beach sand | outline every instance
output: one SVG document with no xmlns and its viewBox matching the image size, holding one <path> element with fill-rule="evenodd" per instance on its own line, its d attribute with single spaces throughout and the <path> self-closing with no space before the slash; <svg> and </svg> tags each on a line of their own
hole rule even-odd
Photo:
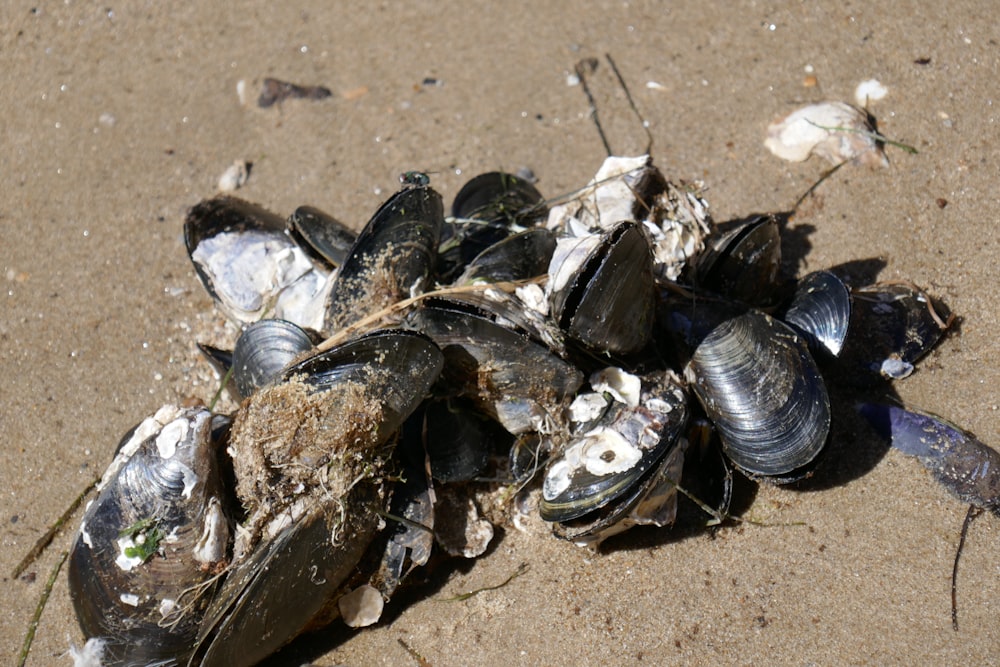
<svg viewBox="0 0 1000 667">
<path fill-rule="evenodd" d="M 998 87 L 1000 27 L 989 2 L 836 3 L 754 2 L 445 3 L 417 1 L 336 8 L 325 2 L 94 5 L 74 2 L 6 7 L 0 36 L 2 144 L 0 362 L 0 570 L 0 662 L 14 662 L 46 578 L 74 537 L 79 513 L 24 577 L 9 574 L 31 545 L 107 464 L 122 433 L 163 404 L 213 393 L 193 346 L 212 321 L 211 306 L 186 257 L 181 230 L 187 208 L 214 193 L 218 177 L 236 159 L 254 163 L 240 195 L 284 214 L 307 202 L 360 227 L 410 168 L 427 171 L 448 202 L 472 174 L 530 167 L 547 196 L 569 192 L 590 180 L 605 155 L 580 87 L 567 84 L 575 62 L 596 57 L 601 63 L 592 78 L 602 120 L 615 153 L 642 152 L 646 140 L 602 57 L 612 54 L 651 130 L 655 163 L 674 181 L 704 181 L 716 221 L 789 208 L 830 166 L 815 158 L 796 164 L 779 161 L 762 147 L 767 123 L 807 102 L 853 99 L 856 84 L 875 77 L 889 93 L 870 107 L 885 135 L 918 149 L 915 155 L 889 146 L 889 168 L 843 167 L 804 202 L 790 226 L 787 245 L 802 272 L 864 259 L 884 263 L 879 279 L 911 279 L 944 301 L 962 322 L 896 391 L 902 401 L 945 416 L 1000 446 L 1000 356 Z M 335 630 L 296 647 L 273 664 L 416 665 L 418 653 L 431 665 L 684 665 L 997 664 L 1000 660 L 1000 520 L 983 516 L 970 530 L 959 578 L 960 632 L 950 626 L 950 575 L 965 509 L 913 461 L 887 449 L 849 410 L 839 412 L 829 465 L 804 489 L 760 487 L 738 510 L 765 525 L 730 524 L 717 530 L 640 530 L 596 554 L 540 533 L 507 529 L 486 557 L 450 568 L 391 604 L 380 626 L 355 633 Z M 44 610 L 28 665 L 69 664 L 69 642 L 81 643 L 63 571 Z M 254 102 L 267 76 L 331 88 L 326 101 L 293 100 L 262 110 Z M 441 599 L 505 581 L 523 562 L 530 569 L 503 587 L 459 602 Z"/>
</svg>

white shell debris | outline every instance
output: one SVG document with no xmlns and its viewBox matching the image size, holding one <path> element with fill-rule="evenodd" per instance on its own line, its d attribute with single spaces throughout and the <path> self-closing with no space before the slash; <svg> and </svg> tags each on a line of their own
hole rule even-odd
<svg viewBox="0 0 1000 667">
<path fill-rule="evenodd" d="M 700 185 L 673 184 L 660 175 L 648 154 L 636 157 L 613 156 L 606 159 L 590 183 L 564 204 L 551 208 L 546 224 L 548 228 L 571 236 L 580 237 L 610 229 L 623 220 L 634 220 L 642 225 L 651 238 L 654 255 L 654 272 L 673 281 L 679 276 L 689 258 L 703 249 L 705 236 L 710 232 L 711 222 L 707 202 L 702 198 Z M 663 180 L 663 190 L 639 206 L 635 193 L 645 190 L 649 179 Z M 636 219 L 636 210 L 647 210 L 646 219 Z M 556 266 L 557 259 L 554 255 L 552 266 Z M 566 251 L 557 248 L 557 255 Z"/>
<path fill-rule="evenodd" d="M 104 656 L 107 640 L 102 638 L 89 638 L 82 648 L 76 646 L 75 644 L 71 643 L 68 653 L 73 662 L 73 667 L 101 667 L 104 663 Z"/>
<path fill-rule="evenodd" d="M 855 101 L 858 106 L 863 108 L 867 107 L 869 103 L 883 99 L 888 93 L 888 89 L 876 79 L 869 79 L 859 83 L 855 90 Z"/>
<path fill-rule="evenodd" d="M 435 508 L 435 532 L 439 544 L 450 556 L 474 558 L 484 554 L 494 536 L 494 529 L 491 523 L 482 517 L 478 507 L 472 498 L 460 497 L 454 492 L 444 489 L 440 492 Z"/>
<path fill-rule="evenodd" d="M 369 626 L 378 621 L 383 611 L 384 601 L 380 592 L 372 586 L 365 584 L 342 596 L 337 603 L 344 622 L 350 627 L 356 628 Z"/>
<path fill-rule="evenodd" d="M 228 167 L 219 178 L 217 187 L 220 192 L 231 192 L 237 190 L 245 184 L 249 176 L 250 164 L 244 160 L 236 160 L 233 164 Z"/>
<path fill-rule="evenodd" d="M 641 381 L 639 377 L 629 373 L 618 367 L 609 367 L 598 371 L 594 372 L 589 379 L 591 386 L 595 392 L 611 394 L 617 401 L 624 403 L 631 408 L 638 407 L 641 391 Z"/>
<path fill-rule="evenodd" d="M 789 161 L 800 162 L 815 154 L 836 165 L 848 160 L 871 166 L 889 166 L 883 151 L 874 138 L 874 131 L 864 111 L 843 102 L 825 102 L 800 108 L 770 124 L 765 145 L 774 155 Z"/>
</svg>

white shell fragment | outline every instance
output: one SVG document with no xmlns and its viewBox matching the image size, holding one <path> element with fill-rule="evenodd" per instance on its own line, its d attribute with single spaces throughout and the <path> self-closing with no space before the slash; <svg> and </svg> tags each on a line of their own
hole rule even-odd
<svg viewBox="0 0 1000 667">
<path fill-rule="evenodd" d="M 638 407 L 641 391 L 641 381 L 639 377 L 616 367 L 608 367 L 592 374 L 589 380 L 591 385 L 595 392 L 611 394 L 617 401 L 624 403 L 631 408 Z"/>
<path fill-rule="evenodd" d="M 582 237 L 610 229 L 623 220 L 633 220 L 643 225 L 651 240 L 654 254 L 654 272 L 673 281 L 678 277 L 689 259 L 704 248 L 704 237 L 710 232 L 711 222 L 707 203 L 701 196 L 700 185 L 677 185 L 665 180 L 663 190 L 643 203 L 650 210 L 646 220 L 636 220 L 637 194 L 646 179 L 663 179 L 647 154 L 636 157 L 608 157 L 590 183 L 564 204 L 551 208 L 546 225 L 549 229 L 574 237 Z M 556 257 L 565 255 L 566 249 L 557 248 L 551 266 L 558 266 Z M 551 284 L 557 281 L 554 277 L 547 289 L 551 293 Z"/>
<path fill-rule="evenodd" d="M 887 167 L 888 162 L 882 149 L 876 142 L 873 129 L 864 111 L 843 102 L 827 102 L 803 107 L 769 125 L 765 146 L 775 155 L 786 160 L 796 162 L 804 161 L 811 155 L 817 155 L 836 165 L 848 160 L 874 167 L 878 166 Z"/>
<path fill-rule="evenodd" d="M 245 184 L 249 176 L 250 164 L 244 160 L 237 160 L 226 169 L 220 177 L 218 182 L 217 187 L 220 192 L 231 192 L 237 190 Z"/>
<path fill-rule="evenodd" d="M 369 626 L 377 622 L 381 616 L 384 605 L 384 601 L 380 592 L 372 586 L 365 584 L 342 596 L 337 603 L 344 622 L 350 627 L 356 628 Z"/>
<path fill-rule="evenodd" d="M 855 90 L 855 102 L 859 107 L 866 108 L 869 103 L 883 99 L 888 93 L 888 89 L 876 79 L 870 79 L 860 82 Z"/>
</svg>

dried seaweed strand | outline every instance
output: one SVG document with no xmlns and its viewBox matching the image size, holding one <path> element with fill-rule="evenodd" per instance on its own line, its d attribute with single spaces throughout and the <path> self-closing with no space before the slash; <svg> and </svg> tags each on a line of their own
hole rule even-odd
<svg viewBox="0 0 1000 667">
<path fill-rule="evenodd" d="M 959 543 L 956 552 L 953 567 L 951 586 L 951 594 L 952 606 L 951 610 L 953 631 L 959 631 L 958 621 L 957 600 L 957 581 L 959 562 L 964 546 L 966 539 L 968 530 L 973 520 L 982 514 L 983 510 L 982 508 L 970 504 L 961 530 Z"/>
<path fill-rule="evenodd" d="M 23 667 L 26 663 L 35 634 L 45 607 L 61 568 L 68 556 L 69 551 L 63 551 L 49 577 L 46 581 L 34 613 L 31 620 L 20 652 L 18 658 L 17 667 Z"/>
<path fill-rule="evenodd" d="M 15 579 L 40 556 L 49 545 L 62 527 L 79 507 L 87 496 L 96 486 L 100 482 L 100 478 L 95 478 L 72 502 L 64 512 L 36 542 L 32 548 L 14 569 L 10 578 Z"/>
<path fill-rule="evenodd" d="M 436 600 L 442 602 L 463 601 L 481 593 L 499 589 L 504 587 L 511 583 L 514 579 L 520 576 L 529 570 L 529 566 L 527 562 L 522 562 L 518 567 L 507 579 L 500 583 L 495 585 L 483 587 L 478 589 L 446 598 L 440 598 Z"/>
<path fill-rule="evenodd" d="M 418 652 L 410 646 L 401 638 L 397 638 L 398 643 L 404 648 L 417 663 L 419 667 L 431 667 L 431 663 L 427 660 Z"/>
<path fill-rule="evenodd" d="M 810 124 L 820 129 L 832 132 L 842 132 L 860 134 L 872 139 L 877 142 L 899 148 L 910 154 L 919 154 L 918 150 L 914 147 L 904 143 L 888 139 L 887 137 L 878 131 L 837 126 L 823 126 L 808 119 L 804 119 Z"/>
</svg>

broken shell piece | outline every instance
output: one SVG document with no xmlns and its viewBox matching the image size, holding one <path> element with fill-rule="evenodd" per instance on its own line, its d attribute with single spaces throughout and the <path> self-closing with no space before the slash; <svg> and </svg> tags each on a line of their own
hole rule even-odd
<svg viewBox="0 0 1000 667">
<path fill-rule="evenodd" d="M 365 584 L 355 589 L 341 597 L 337 603 L 344 622 L 350 627 L 356 628 L 369 626 L 377 622 L 381 616 L 385 602 L 380 592 L 372 586 Z"/>
<path fill-rule="evenodd" d="M 855 90 L 855 102 L 859 107 L 866 108 L 870 102 L 881 100 L 888 94 L 888 90 L 882 83 L 875 79 L 869 79 L 859 83 Z"/>
<path fill-rule="evenodd" d="M 219 179 L 217 187 L 220 192 L 232 192 L 244 185 L 249 176 L 250 168 L 250 163 L 244 160 L 237 160 L 225 170 Z"/>
<path fill-rule="evenodd" d="M 815 154 L 836 165 L 848 160 L 871 166 L 889 166 L 881 145 L 875 140 L 875 131 L 864 111 L 843 102 L 826 102 L 801 108 L 769 125 L 765 146 L 775 155 L 785 160 L 799 162 Z"/>
<path fill-rule="evenodd" d="M 474 558 L 484 554 L 494 535 L 493 525 L 481 516 L 477 505 L 471 498 L 461 497 L 450 487 L 445 487 L 438 493 L 438 501 L 435 507 L 435 516 L 440 518 L 435 527 L 436 536 L 439 543 L 449 555 Z"/>
</svg>

